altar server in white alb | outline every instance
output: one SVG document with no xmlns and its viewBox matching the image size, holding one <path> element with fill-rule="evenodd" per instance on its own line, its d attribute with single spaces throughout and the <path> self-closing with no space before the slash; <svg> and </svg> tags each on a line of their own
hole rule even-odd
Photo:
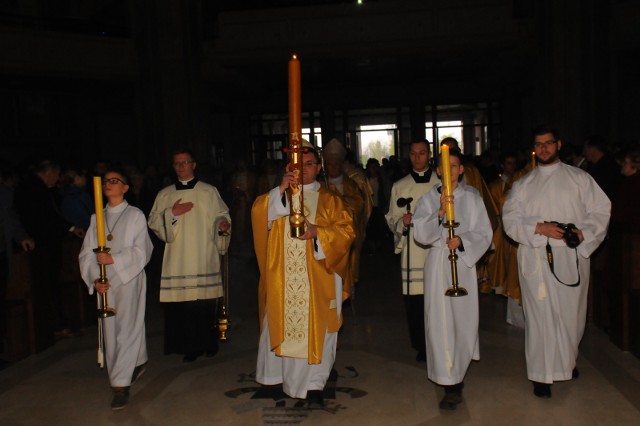
<svg viewBox="0 0 640 426">
<path fill-rule="evenodd" d="M 424 301 L 428 376 L 430 380 L 445 387 L 445 394 L 439 405 L 440 409 L 453 410 L 462 400 L 463 379 L 472 360 L 479 360 L 479 341 L 478 336 L 479 314 L 476 263 L 486 251 L 491 243 L 493 231 L 482 199 L 477 190 L 463 183 L 462 176 L 464 169 L 460 152 L 452 148 L 450 155 L 451 179 L 455 212 L 455 221 L 459 223 L 453 239 L 449 239 L 448 229 L 441 225 L 446 220 L 445 203 L 449 201 L 443 194 L 442 186 L 435 187 L 418 201 L 413 219 L 415 240 L 424 245 L 430 245 L 424 268 Z M 451 264 L 449 259 L 450 249 L 455 249 L 458 256 L 457 267 L 459 285 L 468 291 L 468 295 L 456 297 L 445 296 L 446 290 L 452 286 Z M 442 167 L 439 163 L 438 174 L 442 176 Z"/>
<path fill-rule="evenodd" d="M 429 167 L 430 153 L 429 141 L 425 140 L 417 140 L 410 145 L 410 160 L 412 168 L 411 173 L 393 184 L 388 212 L 385 216 L 388 225 L 394 236 L 395 254 L 401 253 L 401 268 L 402 290 L 407 318 L 410 338 L 412 347 L 417 351 L 416 360 L 420 362 L 426 362 L 426 356 L 424 318 L 424 287 L 423 270 L 428 247 L 416 242 L 413 236 L 412 213 L 416 206 L 419 199 L 438 183 L 438 179 Z"/>
<path fill-rule="evenodd" d="M 124 174 L 117 171 L 108 171 L 103 180 L 103 192 L 108 201 L 104 217 L 109 253 L 96 253 L 92 250 L 98 247 L 96 228 L 96 215 L 92 215 L 79 256 L 81 274 L 92 295 L 95 289 L 100 294 L 107 292 L 109 306 L 116 310 L 116 315 L 102 320 L 106 361 L 110 382 L 114 395 L 111 408 L 115 410 L 124 408 L 128 402 L 130 385 L 143 373 L 148 358 L 145 333 L 146 279 L 144 268 L 150 259 L 153 247 L 149 237 L 145 216 L 139 209 L 128 204 L 124 199 L 124 195 L 129 189 L 128 181 Z M 106 265 L 107 284 L 96 282 L 100 276 L 100 264 Z"/>
<path fill-rule="evenodd" d="M 579 344 L 583 335 L 586 319 L 590 261 L 589 257 L 604 240 L 610 216 L 611 202 L 587 172 L 561 162 L 558 155 L 562 145 L 557 130 L 541 126 L 534 131 L 534 146 L 538 167 L 515 183 L 503 207 L 503 223 L 507 235 L 520 244 L 518 251 L 519 275 L 525 319 L 525 348 L 528 378 L 534 383 L 534 395 L 543 398 L 551 398 L 551 383 L 578 377 L 576 362 Z M 552 222 L 575 225 L 576 230 L 568 230 Z"/>
<path fill-rule="evenodd" d="M 230 220 L 228 209 L 215 187 L 199 180 L 195 176 L 196 163 L 190 151 L 182 149 L 174 152 L 173 165 L 177 178 L 176 183 L 161 190 L 158 194 L 148 220 L 149 228 L 166 244 L 164 253 L 160 289 L 160 300 L 165 308 L 165 354 L 175 353 L 184 355 L 183 362 L 192 362 L 202 355 L 212 357 L 218 352 L 218 334 L 216 328 L 216 299 L 223 297 L 222 278 L 220 268 L 220 254 L 226 252 L 229 240 Z"/>
</svg>

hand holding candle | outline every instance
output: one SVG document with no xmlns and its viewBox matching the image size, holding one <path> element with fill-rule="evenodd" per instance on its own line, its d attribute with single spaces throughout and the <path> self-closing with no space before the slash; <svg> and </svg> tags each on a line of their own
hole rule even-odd
<svg viewBox="0 0 640 426">
<path fill-rule="evenodd" d="M 104 211 L 103 205 L 102 184 L 102 178 L 98 176 L 94 176 L 93 180 L 94 192 L 94 200 L 96 219 L 96 224 L 98 247 L 102 248 L 106 246 L 105 230 Z"/>
<path fill-rule="evenodd" d="M 441 145 L 441 160 L 442 174 L 443 194 L 447 197 L 453 196 L 453 191 L 451 179 L 451 170 L 450 161 L 449 146 L 445 145 Z M 446 220 L 451 222 L 455 221 L 454 208 L 453 202 L 450 202 L 445 205 Z"/>
<path fill-rule="evenodd" d="M 103 285 L 96 285 L 96 288 L 100 294 L 102 301 L 101 308 L 99 304 L 98 313 L 98 318 L 106 318 L 116 315 L 116 310 L 108 306 L 107 297 L 107 293 L 109 286 L 106 274 L 106 266 L 104 262 L 104 254 L 108 254 L 109 250 L 106 246 L 104 210 L 103 205 L 102 178 L 98 176 L 94 176 L 93 180 L 94 190 L 94 198 L 96 221 L 96 227 L 98 246 L 94 251 L 98 256 L 100 271 L 100 278 L 94 281 Z"/>
</svg>

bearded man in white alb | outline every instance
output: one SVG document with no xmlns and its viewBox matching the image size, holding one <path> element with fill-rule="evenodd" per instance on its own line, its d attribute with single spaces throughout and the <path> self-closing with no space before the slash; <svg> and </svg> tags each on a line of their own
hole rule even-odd
<svg viewBox="0 0 640 426">
<path fill-rule="evenodd" d="M 518 251 L 519 275 L 525 319 L 525 347 L 528 377 L 534 384 L 534 395 L 543 398 L 551 398 L 551 383 L 577 377 L 576 360 L 586 321 L 590 261 L 589 257 L 604 240 L 610 216 L 611 204 L 604 192 L 585 171 L 561 162 L 558 158 L 562 143 L 556 130 L 540 126 L 534 132 L 534 146 L 538 167 L 515 183 L 503 207 L 503 222 L 506 234 L 520 244 Z M 573 224 L 575 229 L 557 225 Z"/>
</svg>

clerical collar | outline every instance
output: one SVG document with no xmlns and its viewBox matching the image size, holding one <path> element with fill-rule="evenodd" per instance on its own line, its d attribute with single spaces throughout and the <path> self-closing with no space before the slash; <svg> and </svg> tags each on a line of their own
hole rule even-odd
<svg viewBox="0 0 640 426">
<path fill-rule="evenodd" d="M 176 190 L 182 190 L 193 189 L 196 184 L 199 180 L 196 178 L 191 179 L 193 180 L 187 181 L 177 181 L 175 184 Z"/>
<path fill-rule="evenodd" d="M 332 177 L 328 177 L 328 181 L 330 184 L 339 185 L 343 183 L 343 176 L 342 174 L 337 177 L 333 178 Z"/>
<path fill-rule="evenodd" d="M 411 175 L 416 183 L 427 183 L 429 182 L 432 175 L 432 170 L 430 169 L 425 170 L 427 171 L 422 172 L 418 172 L 414 170 L 411 170 Z"/>
</svg>

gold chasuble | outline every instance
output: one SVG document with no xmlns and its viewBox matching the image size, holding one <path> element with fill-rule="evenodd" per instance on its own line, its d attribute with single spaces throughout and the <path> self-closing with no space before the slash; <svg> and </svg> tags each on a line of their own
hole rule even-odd
<svg viewBox="0 0 640 426">
<path fill-rule="evenodd" d="M 477 189 L 484 202 L 487 213 L 493 229 L 494 231 L 499 225 L 499 213 L 485 181 L 482 177 L 479 170 L 472 164 L 465 164 L 464 179 L 465 183 Z"/>
<path fill-rule="evenodd" d="M 360 254 L 364 243 L 364 239 L 368 220 L 371 212 L 366 209 L 367 202 L 366 198 L 361 191 L 355 181 L 344 174 L 342 176 L 342 190 L 330 182 L 327 184 L 321 181 L 321 187 L 330 189 L 340 196 L 346 208 L 350 209 L 353 219 L 356 236 L 350 252 L 350 269 L 348 279 L 344 281 L 345 291 L 351 292 L 350 287 L 359 281 L 359 276 Z M 368 197 L 370 200 L 371 196 L 369 193 Z"/>
<path fill-rule="evenodd" d="M 346 280 L 349 267 L 349 251 L 355 237 L 351 213 L 344 206 L 339 196 L 322 188 L 317 191 L 304 189 L 305 213 L 309 221 L 317 226 L 317 242 L 322 248 L 326 258 L 317 261 L 314 256 L 315 239 L 305 241 L 290 237 L 289 217 L 285 216 L 273 221 L 271 229 L 268 228 L 268 194 L 260 195 L 252 207 L 252 222 L 254 234 L 254 245 L 260 271 L 259 294 L 259 313 L 261 330 L 266 313 L 268 318 L 270 349 L 278 356 L 306 358 L 311 365 L 321 363 L 325 334 L 339 331 L 343 319 L 337 315 L 337 307 L 350 295 L 343 290 L 342 295 L 336 295 L 334 273 Z"/>
</svg>

